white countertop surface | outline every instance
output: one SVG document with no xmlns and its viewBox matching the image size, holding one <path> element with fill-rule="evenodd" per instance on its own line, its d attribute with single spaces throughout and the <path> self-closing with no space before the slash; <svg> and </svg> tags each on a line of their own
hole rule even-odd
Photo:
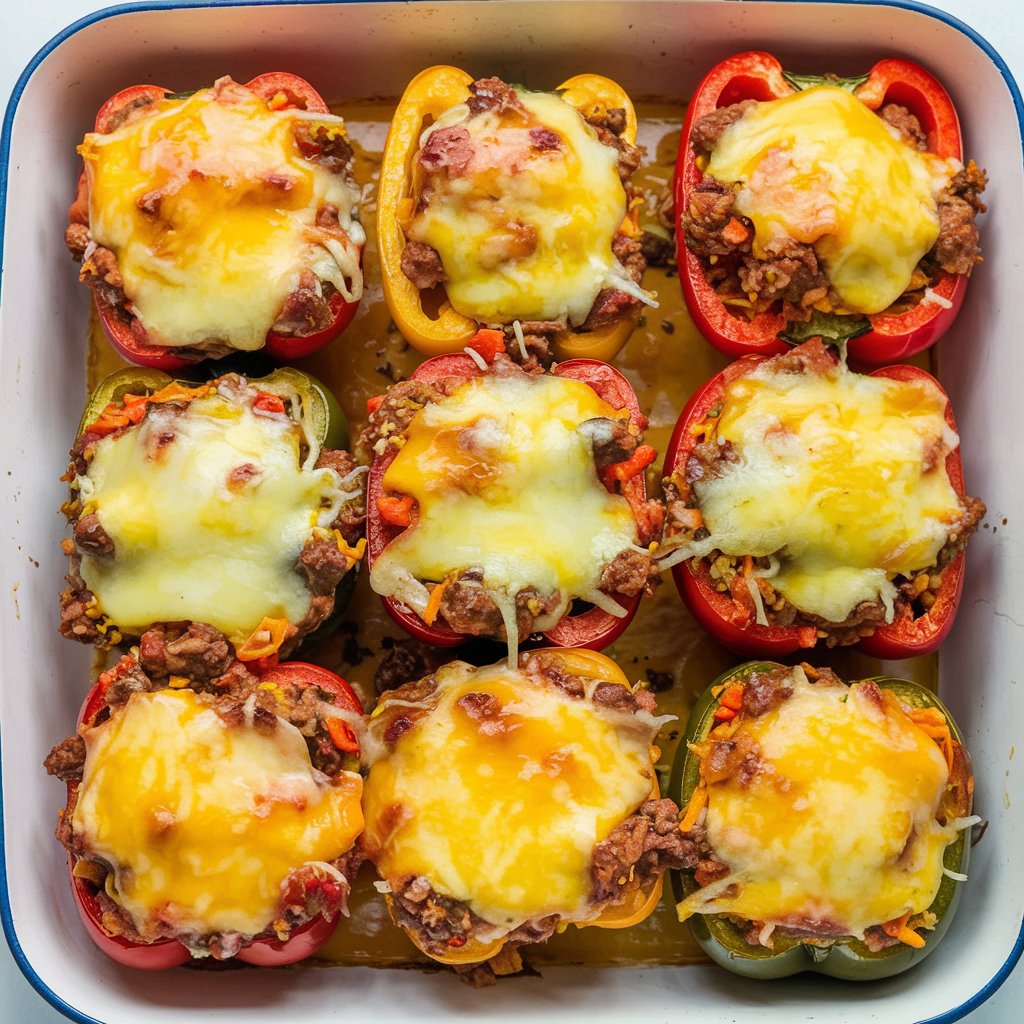
<svg viewBox="0 0 1024 1024">
<path fill-rule="evenodd" d="M 51 37 L 78 18 L 112 5 L 98 0 L 37 0 L 33 3 L 5 0 L 0 26 L 0 100 L 4 107 L 21 72 L 32 57 Z M 950 13 L 969 24 L 990 42 L 1005 60 L 1019 83 L 1024 83 L 1024 5 L 1017 0 L 931 0 L 931 6 Z M 58 1024 L 66 1019 L 34 992 L 19 970 L 5 942 L 0 942 L 0 1024 Z M 980 1008 L 964 1019 L 971 1024 L 1008 1024 L 1022 1020 L 1024 1000 L 1024 966 L 1020 966 L 998 992 Z"/>
</svg>

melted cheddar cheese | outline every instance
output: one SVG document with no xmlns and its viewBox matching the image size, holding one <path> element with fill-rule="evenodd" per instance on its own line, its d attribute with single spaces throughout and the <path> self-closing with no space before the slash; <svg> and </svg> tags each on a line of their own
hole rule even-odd
<svg viewBox="0 0 1024 1024">
<path fill-rule="evenodd" d="M 649 746 L 660 724 L 649 715 L 633 716 L 574 699 L 541 678 L 500 665 L 480 669 L 455 661 L 436 672 L 437 690 L 427 701 L 429 713 L 417 718 L 391 749 L 373 761 L 364 788 L 365 844 L 383 879 L 396 881 L 424 875 L 438 892 L 461 901 L 496 929 L 493 935 L 476 934 L 484 942 L 530 919 L 557 913 L 570 922 L 584 920 L 600 912 L 590 902 L 593 847 L 650 796 L 653 778 Z M 464 698 L 471 694 L 492 696 L 501 709 L 481 717 Z"/>
<path fill-rule="evenodd" d="M 578 428 L 589 419 L 622 417 L 584 383 L 560 377 L 486 374 L 462 384 L 447 398 L 427 405 L 409 424 L 407 439 L 383 475 L 383 489 L 413 496 L 419 507 L 417 520 L 386 547 L 372 567 L 370 581 L 375 592 L 400 600 L 422 615 L 429 595 L 420 581 L 443 581 L 451 574 L 474 568 L 482 570 L 483 584 L 502 610 L 514 648 L 515 595 L 532 586 L 544 596 L 561 594 L 560 606 L 540 628 L 549 628 L 564 614 L 570 600 L 579 596 L 621 616 L 621 607 L 597 588 L 603 567 L 638 540 L 634 517 L 626 498 L 609 493 L 597 477 L 591 439 Z"/>
<path fill-rule="evenodd" d="M 942 827 L 935 818 L 948 778 L 947 764 L 936 742 L 910 720 L 895 700 L 874 701 L 863 687 L 812 685 L 798 667 L 791 676 L 792 696 L 770 713 L 744 720 L 739 731 L 756 744 L 760 769 L 746 786 L 735 776 L 709 785 L 705 825 L 714 856 L 732 870 L 725 878 L 693 892 L 679 906 L 682 919 L 694 913 L 726 913 L 747 920 L 863 938 L 864 929 L 928 909 L 937 894 L 942 877 L 944 848 L 957 837 L 956 822 Z"/>
<path fill-rule="evenodd" d="M 357 299 L 363 290 L 358 251 L 366 237 L 354 216 L 357 193 L 349 178 L 303 156 L 295 140 L 295 128 L 303 121 L 343 133 L 341 118 L 292 110 L 270 110 L 263 98 L 226 78 L 212 89 L 201 90 L 185 100 L 164 99 L 110 134 L 89 133 L 79 149 L 84 159 L 89 189 L 90 230 L 93 240 L 115 253 L 131 307 L 155 344 L 174 347 L 222 342 L 241 350 L 260 349 L 304 270 L 333 285 L 347 301 Z M 318 227 L 316 213 L 329 205 L 337 210 L 340 231 Z"/>
<path fill-rule="evenodd" d="M 576 109 L 555 94 L 516 91 L 523 111 L 471 113 L 463 103 L 442 114 L 421 138 L 421 149 L 435 130 L 460 126 L 468 133 L 472 155 L 466 166 L 425 175 L 430 195 L 404 229 L 408 238 L 431 246 L 439 253 L 447 278 L 445 288 L 451 304 L 459 312 L 485 323 L 505 324 L 517 320 L 551 321 L 566 317 L 573 326 L 584 322 L 600 289 L 614 286 L 648 301 L 612 253 L 611 244 L 627 213 L 626 194 L 618 174 L 616 148 L 601 143 Z M 531 138 L 531 129 L 546 131 L 555 141 L 539 149 Z"/>
<path fill-rule="evenodd" d="M 316 527 L 329 525 L 347 494 L 333 469 L 303 466 L 300 461 L 301 426 L 286 415 L 261 415 L 245 402 L 220 392 L 193 400 L 185 410 L 156 404 L 137 428 L 97 441 L 86 474 L 75 480 L 85 511 L 94 512 L 114 545 L 114 556 L 83 555 L 81 573 L 100 610 L 124 632 L 139 634 L 155 622 L 189 620 L 210 623 L 240 644 L 266 615 L 300 624 L 309 609 L 310 593 L 298 569 L 299 554 Z"/>
<path fill-rule="evenodd" d="M 936 199 L 961 164 L 916 150 L 854 95 L 839 87 L 821 86 L 753 106 L 723 132 L 712 153 L 706 172 L 720 181 L 741 183 L 734 208 L 754 223 L 753 255 L 767 258 L 788 240 L 813 244 L 846 311 L 871 314 L 885 310 L 906 290 L 917 263 L 932 247 L 940 233 Z"/>
<path fill-rule="evenodd" d="M 728 555 L 775 556 L 781 565 L 770 583 L 798 609 L 831 622 L 842 622 L 859 603 L 881 601 L 891 610 L 897 593 L 892 578 L 932 566 L 962 510 L 945 468 L 945 456 L 958 446 L 958 438 L 945 422 L 946 397 L 930 381 L 900 381 L 851 373 L 842 368 L 822 374 L 777 372 L 767 364 L 727 385 L 716 428 L 719 445 L 732 445 L 738 458 L 722 462 L 711 477 L 693 484 L 710 537 L 703 543 L 704 552 L 717 549 Z"/>
<path fill-rule="evenodd" d="M 158 925 L 168 925 L 188 937 L 230 932 L 250 936 L 264 932 L 281 913 L 282 886 L 294 869 L 311 862 L 330 862 L 349 850 L 362 829 L 360 776 L 346 772 L 333 785 L 312 768 L 304 738 L 295 727 L 280 719 L 271 733 L 254 728 L 251 719 L 239 726 L 229 726 L 190 690 L 135 694 L 110 720 L 85 732 L 87 756 L 73 819 L 74 832 L 91 856 L 109 865 L 108 892 L 129 914 L 143 936 L 156 936 Z"/>
</svg>

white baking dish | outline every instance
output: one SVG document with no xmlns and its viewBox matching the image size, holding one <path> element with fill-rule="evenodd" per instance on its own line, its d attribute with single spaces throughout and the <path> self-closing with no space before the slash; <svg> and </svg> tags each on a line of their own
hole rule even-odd
<svg viewBox="0 0 1024 1024">
<path fill-rule="evenodd" d="M 188 1021 L 207 1014 L 229 1021 L 424 1019 L 458 1016 L 508 1020 L 661 1020 L 694 1014 L 704 1021 L 779 1021 L 826 1016 L 830 1021 L 955 1020 L 987 998 L 1011 969 L 1022 949 L 1024 804 L 1014 747 L 1024 736 L 1024 552 L 1016 521 L 1024 507 L 1024 445 L 1019 424 L 1024 357 L 1018 336 L 1024 191 L 1020 94 L 1001 61 L 988 45 L 945 15 L 908 5 L 589 0 L 470 2 L 438 4 L 366 3 L 158 8 L 141 3 L 96 14 L 56 37 L 27 69 L 13 96 L 4 127 L 0 188 L 6 187 L 0 336 L 0 400 L 5 428 L 0 453 L 0 525 L 4 544 L 0 577 L 0 735 L 4 866 L 0 902 L 5 931 L 25 975 L 47 999 L 74 1019 Z M 810 977 L 758 986 L 709 967 L 604 971 L 560 969 L 478 993 L 448 976 L 357 969 L 141 974 L 118 968 L 92 947 L 72 907 L 62 852 L 51 835 L 61 790 L 40 768 L 50 744 L 70 731 L 88 676 L 88 651 L 62 641 L 54 628 L 61 576 L 60 474 L 84 396 L 83 361 L 87 300 L 61 242 L 62 227 L 77 171 L 74 148 L 102 100 L 126 85 L 153 80 L 184 88 L 229 72 L 239 80 L 276 68 L 306 75 L 327 97 L 397 95 L 413 74 L 431 63 L 450 63 L 544 87 L 585 69 L 606 72 L 636 94 L 688 95 L 707 67 L 734 51 L 761 46 L 797 70 L 861 71 L 882 55 L 906 55 L 928 65 L 949 88 L 962 118 L 966 149 L 991 173 L 985 254 L 957 324 L 940 346 L 940 373 L 958 412 L 970 490 L 989 502 L 989 519 L 972 544 L 965 594 L 956 628 L 941 652 L 940 689 L 966 733 L 975 760 L 978 810 L 992 825 L 972 858 L 970 883 L 951 933 L 932 957 L 908 975 L 859 987 Z"/>
</svg>

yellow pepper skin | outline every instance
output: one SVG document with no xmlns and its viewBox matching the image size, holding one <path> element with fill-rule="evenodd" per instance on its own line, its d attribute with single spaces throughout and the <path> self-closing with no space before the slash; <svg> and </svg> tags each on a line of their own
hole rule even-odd
<svg viewBox="0 0 1024 1024">
<path fill-rule="evenodd" d="M 401 256 L 407 240 L 401 222 L 413 214 L 413 166 L 424 127 L 448 109 L 469 99 L 472 76 L 455 67 L 440 65 L 422 71 L 410 82 L 394 113 L 383 155 L 378 192 L 377 235 L 384 294 L 392 319 L 411 346 L 429 356 L 463 351 L 481 324 L 457 312 L 446 298 L 433 316 L 423 308 L 420 291 L 401 271 Z M 628 96 L 615 82 L 595 74 L 582 74 L 563 82 L 556 91 L 583 114 L 620 108 L 626 111 L 626 125 L 621 137 L 635 144 L 637 126 L 636 113 Z M 556 359 L 591 358 L 610 361 L 626 343 L 640 313 L 588 332 L 567 329 L 555 336 L 553 348 Z M 635 211 L 629 211 L 622 230 L 638 235 Z"/>
</svg>

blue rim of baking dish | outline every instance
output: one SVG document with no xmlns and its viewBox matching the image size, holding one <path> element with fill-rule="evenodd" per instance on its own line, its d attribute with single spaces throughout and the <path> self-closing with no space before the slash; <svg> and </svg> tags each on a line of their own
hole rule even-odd
<svg viewBox="0 0 1024 1024">
<path fill-rule="evenodd" d="M 29 80 L 41 62 L 63 42 L 84 28 L 118 15 L 168 9 L 168 7 L 205 8 L 253 6 L 252 0 L 182 0 L 177 4 L 148 2 L 128 3 L 101 9 L 77 20 L 49 40 L 32 58 L 17 81 L 7 106 L 0 136 L 0 291 L 2 288 L 4 231 L 5 227 L 11 128 L 18 103 Z M 43 982 L 25 955 L 15 932 L 8 889 L 4 835 L 3 793 L 0 785 L 0 922 L 16 963 L 29 983 L 44 1000 L 68 1018 L 81 1024 L 103 1024 L 69 1004 Z M 1008 88 L 1014 105 L 1023 144 L 1024 140 L 1024 101 L 1019 88 L 1005 61 L 990 43 L 974 29 L 951 14 L 912 0 L 876 0 L 880 5 L 921 13 L 949 26 L 971 39 L 993 62 Z M 1024 920 L 1008 957 L 992 978 L 977 992 L 958 1006 L 917 1024 L 952 1024 L 980 1006 L 994 994 L 1011 973 L 1024 952 Z M 277 0 L 282 7 L 302 3 L 357 2 L 357 0 Z M 791 2 L 825 2 L 856 4 L 865 0 L 791 0 Z"/>
</svg>

